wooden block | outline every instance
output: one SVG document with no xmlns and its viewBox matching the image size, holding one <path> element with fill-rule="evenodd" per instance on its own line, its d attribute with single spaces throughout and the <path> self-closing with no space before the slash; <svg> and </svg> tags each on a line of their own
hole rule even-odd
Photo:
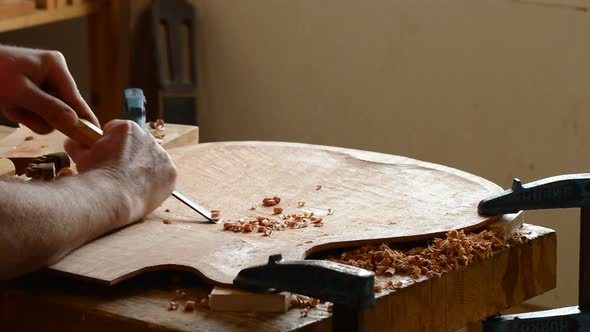
<svg viewBox="0 0 590 332">
<path fill-rule="evenodd" d="M 255 312 L 286 312 L 290 305 L 291 294 L 286 292 L 276 293 L 256 293 L 226 288 L 214 287 L 209 296 L 209 308 L 213 311 Z"/>
<path fill-rule="evenodd" d="M 499 219 L 495 222 L 487 226 L 488 229 L 494 231 L 501 238 L 505 240 L 509 239 L 514 233 L 514 232 L 522 227 L 524 220 L 524 212 L 520 211 L 522 212 L 512 214 L 508 214 L 504 215 Z"/>
<path fill-rule="evenodd" d="M 198 144 L 199 138 L 199 128 L 195 126 L 185 125 L 172 125 L 166 124 L 164 133 L 166 134 L 162 140 L 162 146 L 167 149 L 184 146 L 192 144 Z"/>
<path fill-rule="evenodd" d="M 20 16 L 33 13 L 35 12 L 35 3 L 31 0 L 19 0 L 21 1 L 5 2 L 0 3 L 0 19 L 9 18 L 16 16 Z"/>
<path fill-rule="evenodd" d="M 5 158 L 0 158 L 0 176 L 14 176 L 15 174 L 15 166 L 9 159 Z"/>
</svg>

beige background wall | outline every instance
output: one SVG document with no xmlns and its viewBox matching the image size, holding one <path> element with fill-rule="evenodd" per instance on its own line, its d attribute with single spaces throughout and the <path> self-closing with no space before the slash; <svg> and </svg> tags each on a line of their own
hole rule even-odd
<svg viewBox="0 0 590 332">
<path fill-rule="evenodd" d="M 195 0 L 198 17 L 198 57 L 201 94 L 199 123 L 203 140 L 283 140 L 342 146 L 403 155 L 451 166 L 482 176 L 507 188 L 515 175 L 525 181 L 558 174 L 590 171 L 590 132 L 590 72 L 589 13 L 567 5 L 565 1 L 542 0 L 544 4 L 501 0 L 379 0 L 363 1 L 341 0 L 288 0 L 218 1 Z M 528 221 L 556 229 L 558 233 L 558 289 L 532 301 L 547 306 L 575 305 L 577 298 L 577 261 L 578 239 L 577 210 L 528 213 Z M 88 85 L 87 70 L 83 63 L 85 55 L 84 19 L 0 36 L 0 42 L 58 48 L 66 54 L 84 93 Z M 575 4 L 585 6 L 586 1 L 579 0 Z"/>
</svg>

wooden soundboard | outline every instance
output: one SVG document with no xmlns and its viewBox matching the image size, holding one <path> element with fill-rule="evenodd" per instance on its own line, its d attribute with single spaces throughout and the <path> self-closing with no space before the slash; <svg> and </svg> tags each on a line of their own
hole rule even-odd
<svg viewBox="0 0 590 332">
<path fill-rule="evenodd" d="M 303 144 L 272 142 L 226 142 L 193 145 L 170 150 L 179 170 L 178 189 L 212 209 L 220 210 L 224 221 L 230 222 L 262 216 L 274 218 L 273 207 L 262 207 L 261 200 L 265 197 L 279 196 L 284 213 L 313 212 L 324 219 L 324 226 L 274 231 L 269 237 L 259 233 L 236 233 L 223 230 L 223 225 L 207 223 L 196 213 L 171 198 L 144 220 L 92 242 L 73 252 L 50 268 L 79 277 L 107 284 L 113 284 L 146 271 L 165 269 L 190 270 L 215 285 L 229 285 L 240 270 L 249 266 L 265 263 L 271 254 L 281 253 L 286 259 L 297 260 L 322 250 L 372 243 L 413 241 L 440 235 L 452 229 L 475 229 L 486 225 L 492 220 L 478 215 L 476 206 L 481 199 L 502 190 L 497 185 L 478 177 L 455 169 L 398 156 L 340 148 Z"/>
</svg>

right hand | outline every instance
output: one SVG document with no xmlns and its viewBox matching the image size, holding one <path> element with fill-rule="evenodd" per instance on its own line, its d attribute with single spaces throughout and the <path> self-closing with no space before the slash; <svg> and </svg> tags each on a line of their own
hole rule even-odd
<svg viewBox="0 0 590 332">
<path fill-rule="evenodd" d="M 56 51 L 40 50 L 0 45 L 0 109 L 8 119 L 25 125 L 38 134 L 46 134 L 55 129 L 68 129 L 75 124 L 79 116 L 99 126 L 98 120 L 80 94 L 73 78 L 68 69 L 64 56 Z"/>
<path fill-rule="evenodd" d="M 133 198 L 134 203 L 131 209 L 131 221 L 137 220 L 148 214 L 158 206 L 170 195 L 173 190 L 177 174 L 176 168 L 167 152 L 160 146 L 152 136 L 133 122 L 124 120 L 114 120 L 107 123 L 103 128 L 104 136 L 91 147 L 84 146 L 70 139 L 66 141 L 65 148 L 76 164 L 78 171 L 82 173 L 97 169 L 107 169 L 113 174 L 113 190 L 121 190 L 128 191 L 129 197 Z"/>
</svg>

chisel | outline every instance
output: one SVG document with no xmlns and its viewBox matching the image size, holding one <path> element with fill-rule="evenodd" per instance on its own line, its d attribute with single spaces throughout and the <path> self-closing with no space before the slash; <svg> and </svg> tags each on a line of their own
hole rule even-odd
<svg viewBox="0 0 590 332">
<path fill-rule="evenodd" d="M 91 146 L 104 135 L 102 129 L 101 129 L 85 119 L 79 119 L 75 126 L 65 130 L 61 130 L 61 132 L 70 138 L 86 146 Z M 197 203 L 185 195 L 177 191 L 173 191 L 172 196 L 174 197 L 192 209 L 204 217 L 210 222 L 217 223 L 220 221 L 212 219 L 212 212 L 200 204 Z"/>
</svg>

